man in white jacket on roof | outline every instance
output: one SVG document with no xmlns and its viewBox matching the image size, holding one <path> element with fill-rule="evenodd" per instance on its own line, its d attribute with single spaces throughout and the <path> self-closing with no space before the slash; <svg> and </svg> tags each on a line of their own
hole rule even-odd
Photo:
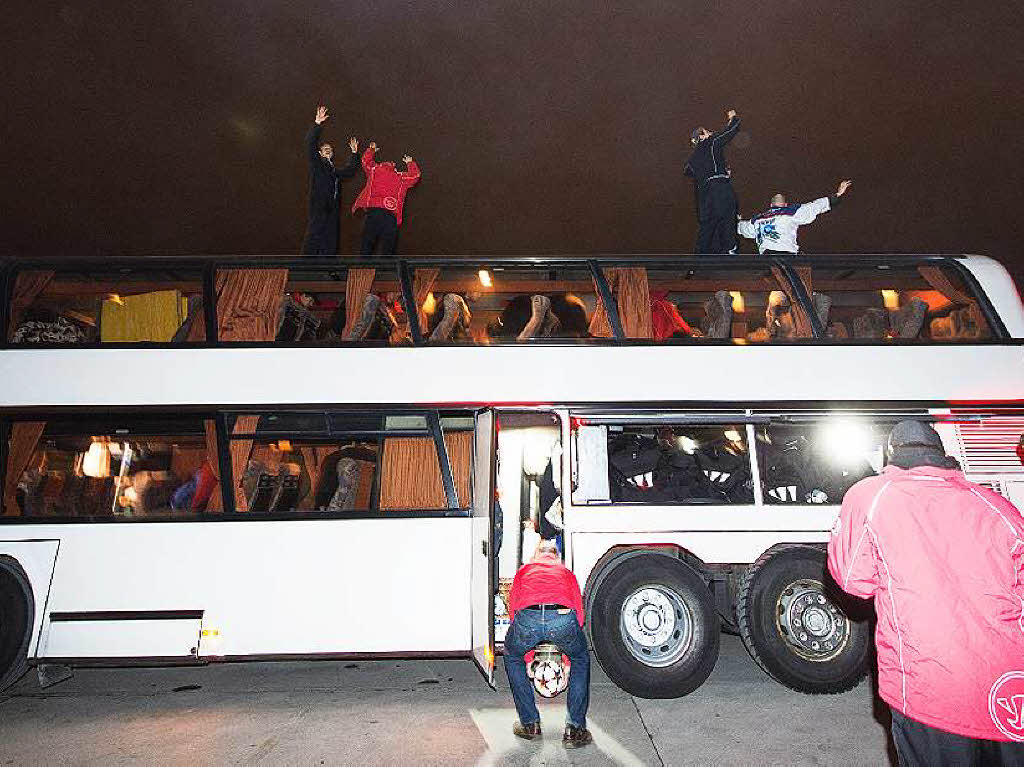
<svg viewBox="0 0 1024 767">
<path fill-rule="evenodd" d="M 795 255 L 799 253 L 797 233 L 800 226 L 814 221 L 818 215 L 829 211 L 836 206 L 851 184 L 852 180 L 844 180 L 839 185 L 835 194 L 802 204 L 789 204 L 785 196 L 781 194 L 774 195 L 768 209 L 753 216 L 748 220 L 740 220 L 737 225 L 738 235 L 755 240 L 760 254 L 765 255 L 779 254 L 786 255 Z"/>
</svg>

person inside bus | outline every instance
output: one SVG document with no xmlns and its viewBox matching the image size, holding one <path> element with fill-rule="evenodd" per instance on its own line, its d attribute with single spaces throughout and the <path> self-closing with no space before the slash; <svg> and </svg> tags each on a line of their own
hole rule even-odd
<svg viewBox="0 0 1024 767">
<path fill-rule="evenodd" d="M 586 717 L 589 704 L 590 661 L 586 636 L 582 628 L 585 618 L 581 593 L 575 576 L 561 561 L 554 541 L 542 540 L 531 561 L 521 567 L 515 576 L 509 595 L 509 610 L 512 621 L 505 639 L 504 662 L 518 716 L 512 728 L 516 736 L 529 740 L 542 737 L 540 715 L 536 705 L 533 687 L 527 673 L 525 655 L 542 642 L 553 642 L 570 660 L 566 725 L 563 735 L 563 745 L 568 748 L 577 748 L 592 743 L 592 735 L 586 727 Z"/>
<path fill-rule="evenodd" d="M 323 124 L 330 116 L 327 106 L 321 105 L 317 108 L 313 124 L 306 135 L 307 152 L 309 163 L 309 202 L 308 223 L 302 247 L 302 255 L 337 255 L 339 236 L 340 181 L 353 178 L 358 167 L 358 142 L 355 137 L 349 138 L 350 157 L 344 167 L 337 169 L 333 162 L 334 154 L 330 143 L 320 141 Z"/>
<path fill-rule="evenodd" d="M 540 337 L 581 338 L 589 336 L 586 308 L 581 299 L 570 293 L 558 293 L 549 295 L 518 295 L 509 300 L 498 317 L 487 326 L 488 337 L 499 339 L 514 339 L 522 341 Z"/>
</svg>

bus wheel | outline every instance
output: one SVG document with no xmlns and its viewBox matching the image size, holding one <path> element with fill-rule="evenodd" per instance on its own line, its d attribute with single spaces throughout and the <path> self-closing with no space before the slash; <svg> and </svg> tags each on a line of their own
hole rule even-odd
<svg viewBox="0 0 1024 767">
<path fill-rule="evenodd" d="M 672 698 L 684 696 L 698 688 L 709 676 L 718 657 L 720 628 L 713 600 L 707 585 L 694 569 L 682 562 L 663 555 L 651 554 L 631 558 L 615 567 L 600 584 L 592 602 L 590 622 L 595 654 L 605 672 L 621 688 L 630 694 L 645 698 Z"/>
<path fill-rule="evenodd" d="M 33 605 L 29 596 L 30 588 L 27 579 L 17 567 L 6 567 L 0 562 L 0 691 L 4 690 L 16 682 L 27 670 L 27 653 L 31 632 Z"/>
<path fill-rule="evenodd" d="M 773 678 L 794 690 L 806 693 L 839 693 L 854 688 L 867 674 L 871 641 L 869 621 L 853 621 L 841 605 L 848 602 L 827 574 L 824 551 L 808 546 L 788 546 L 766 552 L 748 569 L 741 582 L 737 605 L 740 634 L 749 654 Z"/>
</svg>

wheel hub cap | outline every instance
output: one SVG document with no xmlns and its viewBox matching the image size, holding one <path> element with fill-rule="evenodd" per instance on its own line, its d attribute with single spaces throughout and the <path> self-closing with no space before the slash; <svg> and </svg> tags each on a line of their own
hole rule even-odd
<svg viewBox="0 0 1024 767">
<path fill-rule="evenodd" d="M 801 580 L 792 583 L 784 589 L 777 603 L 776 626 L 780 634 L 793 651 L 805 659 L 820 662 L 831 660 L 841 653 L 849 640 L 849 620 L 837 606 L 825 595 L 823 586 L 820 582 L 812 580 Z"/>
<path fill-rule="evenodd" d="M 663 585 L 653 585 L 637 589 L 622 604 L 620 616 L 620 632 L 627 648 L 634 657 L 646 665 L 660 667 L 669 665 L 679 659 L 688 650 L 692 640 L 693 626 L 690 610 L 676 592 Z"/>
</svg>

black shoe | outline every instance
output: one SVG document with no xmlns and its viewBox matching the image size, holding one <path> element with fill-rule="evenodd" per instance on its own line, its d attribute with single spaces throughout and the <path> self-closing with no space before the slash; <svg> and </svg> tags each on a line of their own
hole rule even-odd
<svg viewBox="0 0 1024 767">
<path fill-rule="evenodd" d="M 528 740 L 533 740 L 542 736 L 540 722 L 524 725 L 517 721 L 513 724 L 513 731 L 516 736 Z"/>
<path fill-rule="evenodd" d="M 579 728 L 567 723 L 562 739 L 563 745 L 567 748 L 579 748 L 592 743 L 593 739 L 592 734 L 585 728 Z"/>
</svg>

